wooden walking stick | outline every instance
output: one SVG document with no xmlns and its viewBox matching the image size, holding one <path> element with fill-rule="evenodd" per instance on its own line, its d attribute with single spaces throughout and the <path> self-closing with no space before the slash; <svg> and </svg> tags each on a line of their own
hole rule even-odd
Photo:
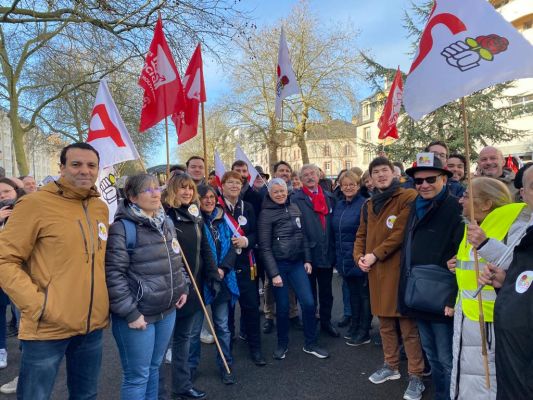
<svg viewBox="0 0 533 400">
<path fill-rule="evenodd" d="M 466 109 L 464 96 L 461 99 L 461 105 L 463 129 L 465 145 L 466 170 L 469 194 L 468 204 L 470 219 L 474 220 L 474 197 L 472 183 L 472 179 L 470 173 L 470 156 L 469 137 L 467 127 Z M 487 389 L 490 389 L 490 375 L 488 358 L 486 338 L 485 324 L 483 306 L 482 291 L 479 291 L 477 298 L 478 299 L 479 313 L 479 322 L 482 345 L 482 352 L 485 374 L 485 381 Z M 479 260 L 477 250 L 473 245 L 474 265 L 475 267 L 476 283 L 479 278 Z"/>
<path fill-rule="evenodd" d="M 203 311 L 208 323 L 210 329 L 214 338 L 217 349 L 222 359 L 225 369 L 228 374 L 231 374 L 231 371 L 228 365 L 222 350 L 217 336 L 214 329 L 212 322 L 202 298 L 201 294 L 198 287 L 193 275 L 186 257 L 178 240 L 177 242 L 183 261 L 192 283 Z"/>
</svg>

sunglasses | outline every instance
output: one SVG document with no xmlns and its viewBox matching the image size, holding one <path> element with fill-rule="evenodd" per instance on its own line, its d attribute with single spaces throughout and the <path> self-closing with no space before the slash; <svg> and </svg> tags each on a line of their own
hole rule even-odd
<svg viewBox="0 0 533 400">
<path fill-rule="evenodd" d="M 422 178 L 413 178 L 415 185 L 422 185 L 424 182 L 425 181 L 429 184 L 434 184 L 439 176 L 442 176 L 440 175 L 435 175 L 437 176 L 433 176 Z"/>
</svg>

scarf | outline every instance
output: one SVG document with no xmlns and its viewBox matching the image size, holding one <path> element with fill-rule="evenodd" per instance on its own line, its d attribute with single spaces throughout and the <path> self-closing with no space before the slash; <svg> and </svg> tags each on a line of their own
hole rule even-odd
<svg viewBox="0 0 533 400">
<path fill-rule="evenodd" d="M 328 213 L 328 208 L 324 193 L 320 185 L 317 185 L 318 192 L 316 193 L 311 192 L 308 188 L 304 186 L 302 190 L 311 200 L 313 207 L 313 209 L 319 216 L 322 227 L 325 231 L 326 225 L 326 218 L 325 218 Z"/>
<path fill-rule="evenodd" d="M 429 199 L 423 199 L 420 195 L 416 197 L 415 204 L 415 208 L 417 219 L 420 221 L 429 209 L 431 204 L 434 202 L 439 201 L 445 196 L 446 191 L 446 187 L 445 185 L 439 194 L 433 198 Z"/>
<path fill-rule="evenodd" d="M 130 209 L 134 215 L 141 219 L 149 222 L 150 226 L 156 229 L 161 233 L 163 233 L 162 226 L 165 220 L 166 216 L 163 207 L 160 207 L 153 217 L 148 215 L 137 205 L 133 203 L 130 203 L 129 206 Z"/>
<path fill-rule="evenodd" d="M 400 186 L 399 180 L 393 179 L 391 186 L 383 191 L 375 191 L 372 197 L 372 204 L 374 215 L 378 215 L 386 203 L 392 196 Z"/>
</svg>

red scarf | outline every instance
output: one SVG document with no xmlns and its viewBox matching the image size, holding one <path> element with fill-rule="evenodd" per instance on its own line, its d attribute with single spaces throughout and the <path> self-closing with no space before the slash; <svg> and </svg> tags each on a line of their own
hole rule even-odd
<svg viewBox="0 0 533 400">
<path fill-rule="evenodd" d="M 303 192 L 310 198 L 313 205 L 314 211 L 319 215 L 320 221 L 324 230 L 325 230 L 326 226 L 326 218 L 325 218 L 328 213 L 328 208 L 324 194 L 322 189 L 319 185 L 317 186 L 318 192 L 316 193 L 311 192 L 307 187 L 303 186 Z"/>
</svg>

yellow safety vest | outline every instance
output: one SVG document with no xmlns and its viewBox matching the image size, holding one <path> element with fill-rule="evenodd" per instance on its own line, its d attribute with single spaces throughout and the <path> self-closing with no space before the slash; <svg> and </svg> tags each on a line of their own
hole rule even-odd
<svg viewBox="0 0 533 400">
<path fill-rule="evenodd" d="M 456 276 L 458 287 L 458 301 L 461 301 L 463 314 L 473 321 L 479 321 L 479 310 L 478 299 L 473 297 L 478 285 L 476 277 L 473 250 L 472 245 L 467 242 L 467 227 L 465 227 L 465 231 L 463 239 L 459 247 L 457 255 Z M 497 208 L 487 215 L 480 226 L 488 237 L 500 241 L 504 239 L 513 223 L 526 205 L 525 203 L 514 203 Z M 496 295 L 494 288 L 486 285 L 481 292 L 483 303 L 484 320 L 487 322 L 493 322 L 494 306 Z M 482 272 L 487 261 L 481 258 L 479 260 L 479 270 Z"/>
</svg>

